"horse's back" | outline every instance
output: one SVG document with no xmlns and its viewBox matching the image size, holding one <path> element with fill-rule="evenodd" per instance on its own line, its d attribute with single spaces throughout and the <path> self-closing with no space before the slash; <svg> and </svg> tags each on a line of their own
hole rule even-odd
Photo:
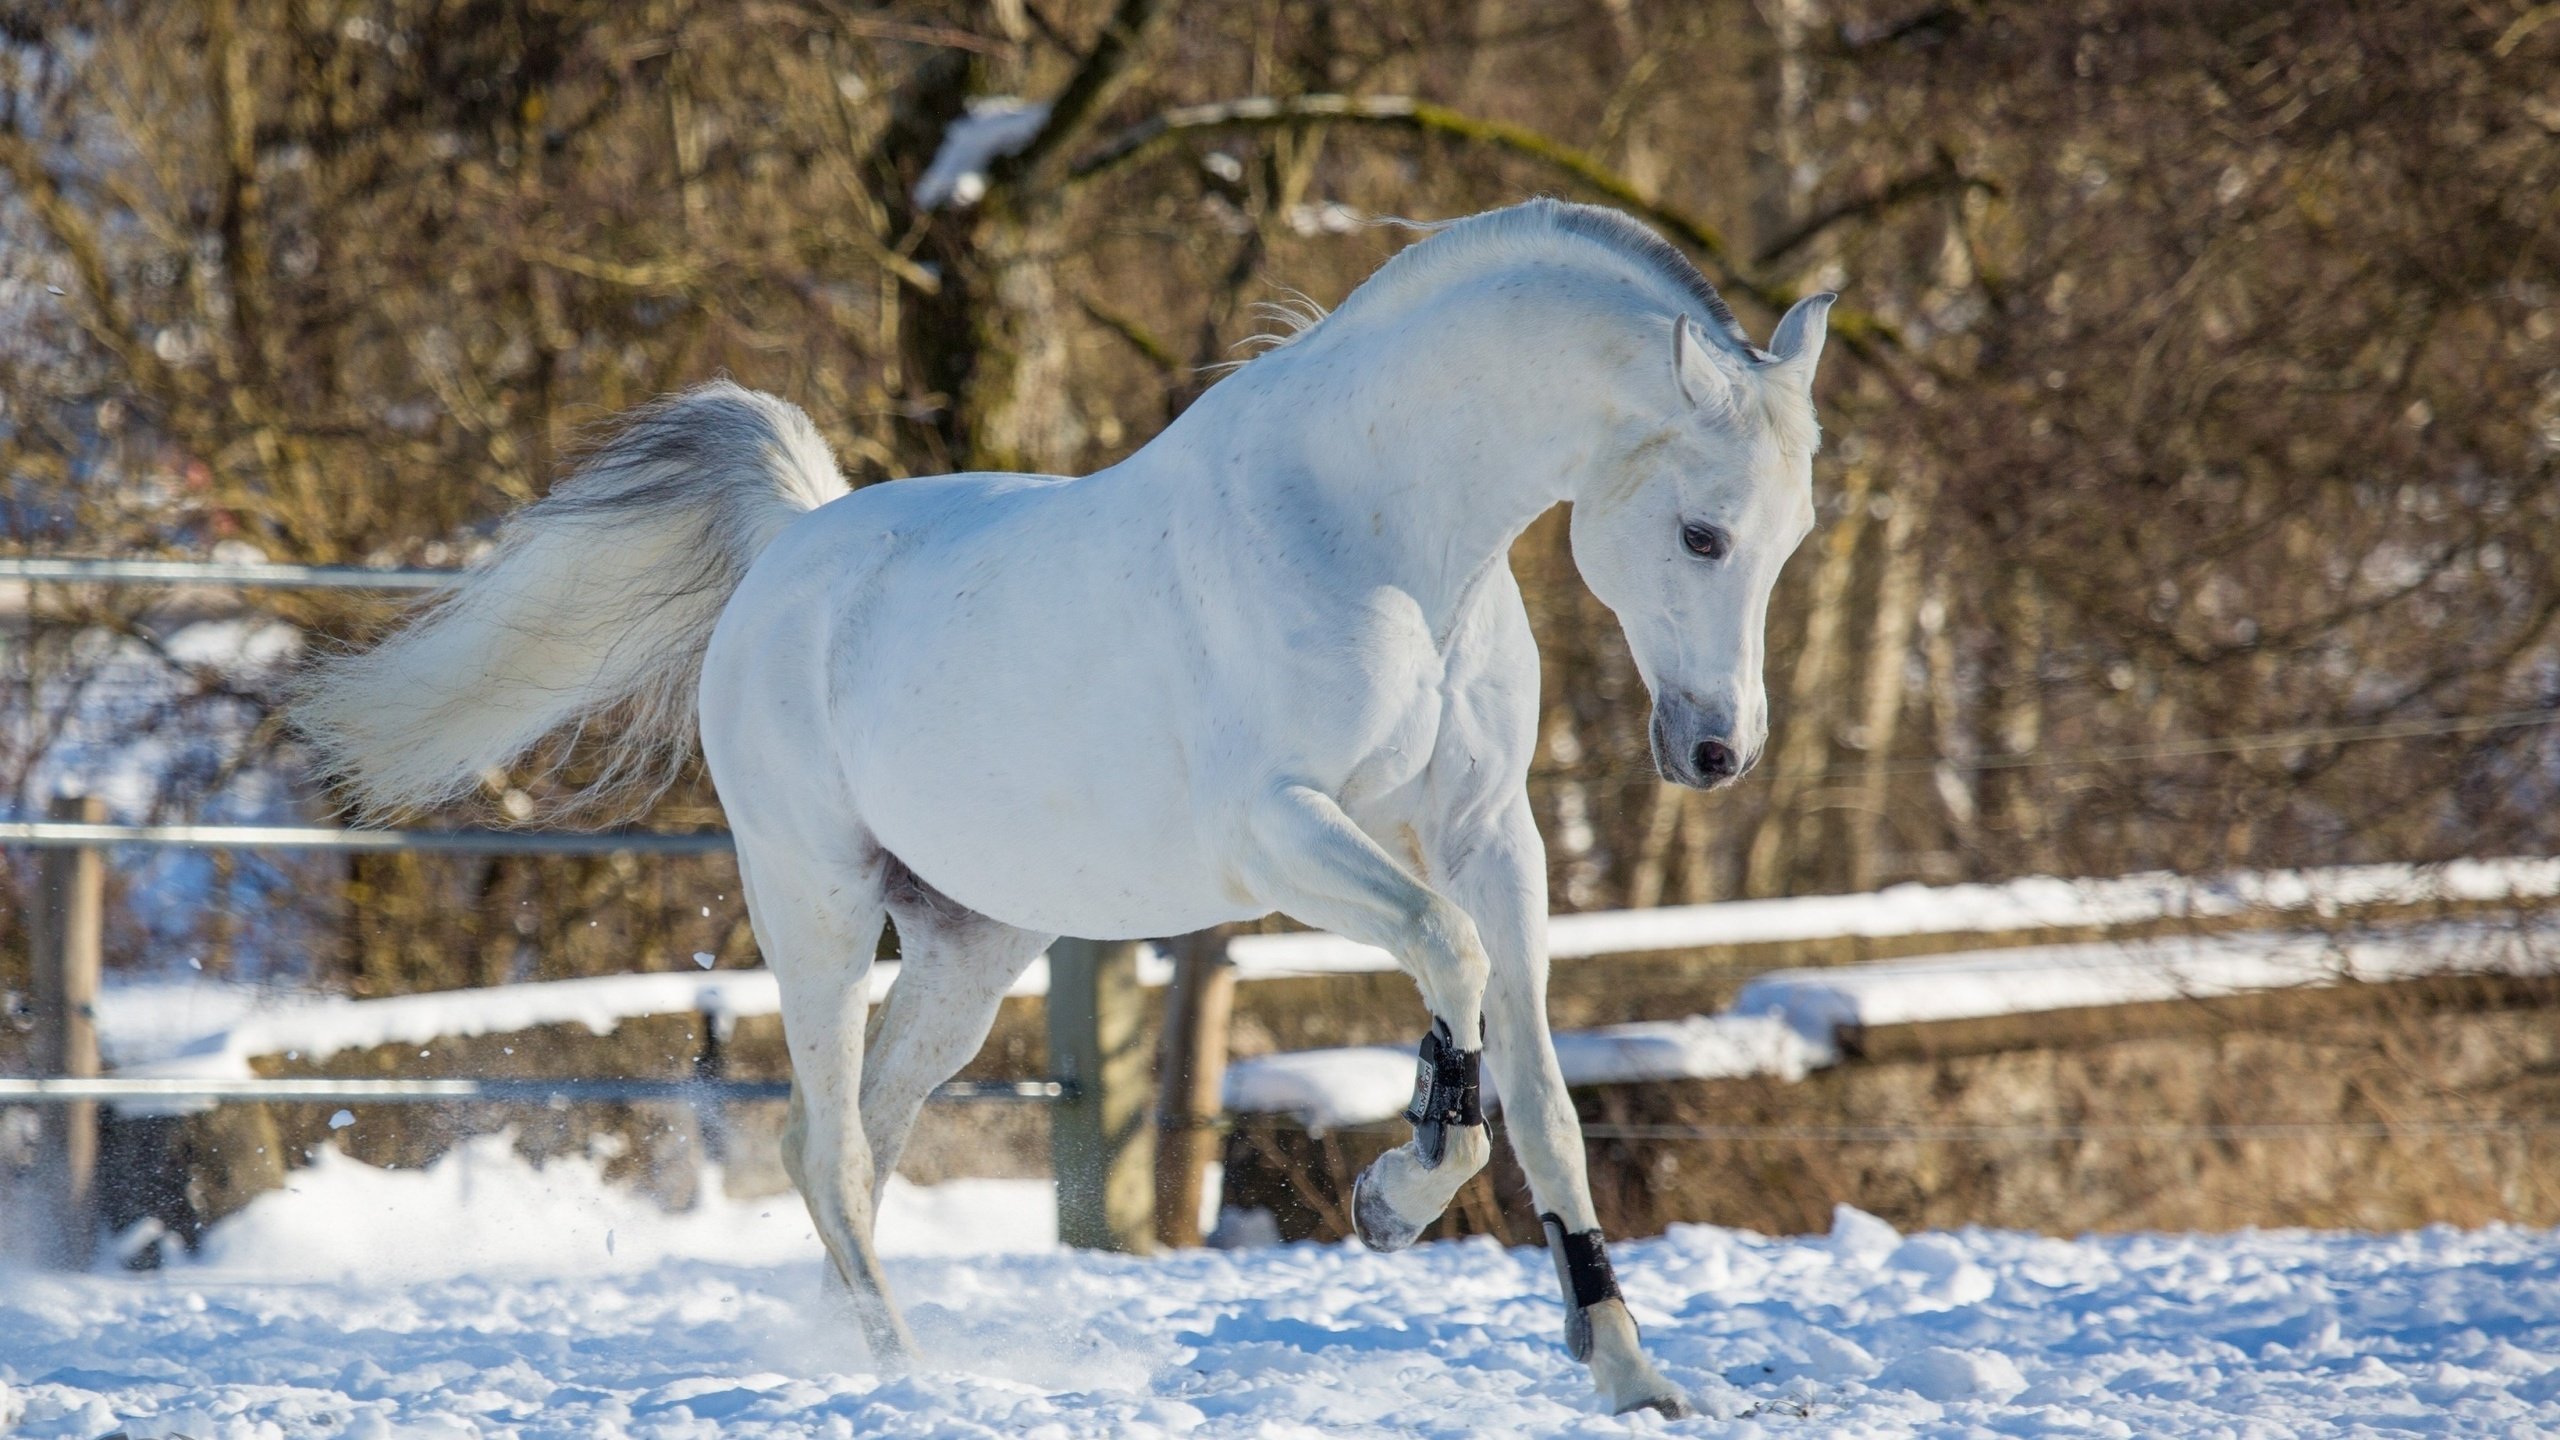
<svg viewBox="0 0 2560 1440">
<path fill-rule="evenodd" d="M 1452 666 L 1410 594 L 1328 573 L 1323 546 L 1283 508 L 1223 502 L 1213 474 L 1125 468 L 1076 480 L 969 474 L 872 486 L 804 516 L 759 561 L 723 619 L 704 687 L 706 747 L 736 733 L 713 765 L 736 824 L 748 827 L 731 775 L 761 772 L 798 829 L 841 834 L 853 824 L 954 900 L 1024 929 L 1095 936 L 1176 934 L 1263 911 L 1241 878 L 1242 820 L 1255 794 L 1281 778 L 1339 794 L 1362 824 L 1389 834 L 1454 716 L 1470 731 L 1519 727 L 1473 711 L 1535 709 L 1534 650 L 1473 637 L 1474 659 Z M 1503 572 L 1486 591 L 1497 622 L 1519 605 Z M 1484 666 L 1525 683 L 1485 686 Z"/>
<path fill-rule="evenodd" d="M 1202 654 L 1168 556 L 1169 533 L 1106 473 L 1073 481 L 1006 475 L 962 475 L 873 486 L 805 516 L 760 559 L 725 615 L 704 677 L 704 736 L 731 811 L 742 808 L 728 787 L 796 791 L 776 804 L 798 829 L 850 822 L 962 904 L 1026 928 L 1093 935 L 1177 933 L 1251 911 L 1198 840 L 1185 768 L 1172 762 L 1188 747 L 1181 700 L 1200 686 Z"/>
</svg>

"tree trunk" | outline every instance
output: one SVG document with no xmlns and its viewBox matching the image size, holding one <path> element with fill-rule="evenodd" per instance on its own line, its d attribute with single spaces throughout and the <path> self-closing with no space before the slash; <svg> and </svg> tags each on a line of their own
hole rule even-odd
<svg viewBox="0 0 2560 1440">
<path fill-rule="evenodd" d="M 973 286 L 980 294 L 971 316 L 972 354 L 956 417 L 966 465 L 977 469 L 1052 472 L 1068 468 L 1083 448 L 1088 432 L 1069 395 L 1070 329 L 1053 268 L 1060 232 L 1055 202 L 1008 203 L 992 199 L 976 227 Z"/>
<path fill-rule="evenodd" d="M 1810 189 L 1805 128 L 1812 109 L 1812 67 L 1806 53 L 1806 40 L 1816 21 L 1816 0 L 1753 0 L 1760 21 L 1759 48 L 1750 72 L 1760 124 L 1751 155 L 1753 178 L 1753 246 L 1756 251 L 1793 230 L 1803 219 Z"/>
<path fill-rule="evenodd" d="M 1798 824 L 1807 794 L 1828 764 L 1833 726 L 1832 702 L 1841 694 L 1842 635 L 1872 478 L 1864 467 L 1852 466 L 1844 474 L 1844 503 L 1841 517 L 1825 532 L 1819 566 L 1812 585 L 1804 636 L 1789 681 L 1788 706 L 1777 719 L 1769 801 L 1750 845 L 1744 879 L 1744 895 L 1759 898 L 1785 894 L 1796 867 L 1798 845 L 1806 837 Z"/>
<path fill-rule="evenodd" d="M 1979 851 L 1977 778 L 1968 763 L 1975 757 L 1973 733 L 1965 715 L 1958 646 L 1949 615 L 1948 579 L 1943 572 L 1933 575 L 1918 614 L 1929 677 L 1929 697 L 1935 753 L 1939 758 L 1932 772 L 1933 785 L 1946 812 L 1953 839 L 1961 852 L 1974 853 Z"/>
<path fill-rule="evenodd" d="M 1629 874 L 1625 905 L 1629 908 L 1649 908 L 1661 903 L 1672 846 L 1679 827 L 1685 790 L 1666 782 L 1655 786 L 1638 853 Z"/>
<path fill-rule="evenodd" d="M 1848 883 L 1851 890 L 1869 890 L 1878 883 L 1890 783 L 1890 765 L 1905 697 L 1908 662 L 1920 587 L 1918 538 L 1935 488 L 1926 480 L 1918 480 L 1896 497 L 1884 531 L 1882 568 L 1877 587 L 1864 692 L 1865 708 L 1857 739 L 1865 750 L 1855 803 L 1849 807 Z"/>
<path fill-rule="evenodd" d="M 2040 660 L 2044 642 L 2043 602 L 2031 573 L 2021 567 L 2015 570 L 2003 594 L 2003 612 L 1997 632 L 2006 639 L 2005 679 L 2001 689 L 1998 734 L 2001 751 L 2010 755 L 2033 753 L 2041 743 L 2044 718 Z M 1996 791 L 2002 821 L 2015 854 L 2026 855 L 2037 849 L 2045 828 L 2038 790 L 2039 776 L 2031 769 L 2004 770 Z"/>
</svg>

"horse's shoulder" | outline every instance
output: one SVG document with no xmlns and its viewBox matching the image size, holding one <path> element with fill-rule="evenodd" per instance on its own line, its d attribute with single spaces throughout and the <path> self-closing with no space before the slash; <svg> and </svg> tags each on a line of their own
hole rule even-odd
<svg viewBox="0 0 2560 1440">
<path fill-rule="evenodd" d="M 1471 589 L 1466 602 L 1459 610 L 1446 647 L 1453 679 L 1513 678 L 1525 667 L 1533 676 L 1538 662 L 1537 648 L 1522 592 L 1506 560 L 1497 560 Z"/>
</svg>

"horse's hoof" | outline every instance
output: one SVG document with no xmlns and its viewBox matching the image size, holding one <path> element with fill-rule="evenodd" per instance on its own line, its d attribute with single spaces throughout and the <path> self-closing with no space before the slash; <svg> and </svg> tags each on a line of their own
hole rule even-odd
<svg viewBox="0 0 2560 1440">
<path fill-rule="evenodd" d="M 1407 1222 L 1395 1212 L 1382 1191 L 1372 1180 L 1374 1167 L 1364 1170 L 1356 1180 L 1352 1206 L 1355 1232 L 1366 1247 L 1379 1252 L 1399 1251 L 1413 1245 L 1422 1227 Z"/>
<path fill-rule="evenodd" d="M 1618 1409 L 1616 1413 L 1622 1415 L 1645 1411 L 1649 1411 L 1673 1420 L 1693 1417 L 1698 1412 L 1685 1397 L 1675 1390 L 1658 1395 L 1637 1400 Z"/>
</svg>

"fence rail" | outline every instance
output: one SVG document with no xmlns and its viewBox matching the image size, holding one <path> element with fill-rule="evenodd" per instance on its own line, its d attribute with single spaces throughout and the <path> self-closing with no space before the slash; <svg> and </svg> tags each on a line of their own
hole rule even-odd
<svg viewBox="0 0 2560 1440">
<path fill-rule="evenodd" d="M 422 591 L 444 588 L 464 572 L 459 570 L 281 564 L 277 563 L 65 557 L 0 557 L 0 579 L 31 582 L 171 585 L 202 584 L 239 588 L 341 589 Z"/>
<path fill-rule="evenodd" d="M 714 854 L 734 851 L 734 839 L 726 832 L 661 833 L 649 832 L 548 832 L 471 829 L 447 831 L 367 830 L 320 826 L 252 825 L 136 825 L 58 821 L 0 821 L 0 845 L 53 849 L 134 845 L 163 848 L 258 849 L 480 854 Z"/>
<path fill-rule="evenodd" d="M 790 1097 L 791 1082 L 698 1079 L 484 1078 L 341 1079 L 325 1077 L 221 1080 L 142 1077 L 0 1077 L 0 1105 L 136 1101 L 239 1101 L 261 1103 L 611 1103 L 780 1101 Z M 1048 1103 L 1075 1099 L 1076 1087 L 1068 1081 L 1046 1079 L 1015 1081 L 951 1081 L 931 1092 L 936 1101 Z"/>
</svg>

